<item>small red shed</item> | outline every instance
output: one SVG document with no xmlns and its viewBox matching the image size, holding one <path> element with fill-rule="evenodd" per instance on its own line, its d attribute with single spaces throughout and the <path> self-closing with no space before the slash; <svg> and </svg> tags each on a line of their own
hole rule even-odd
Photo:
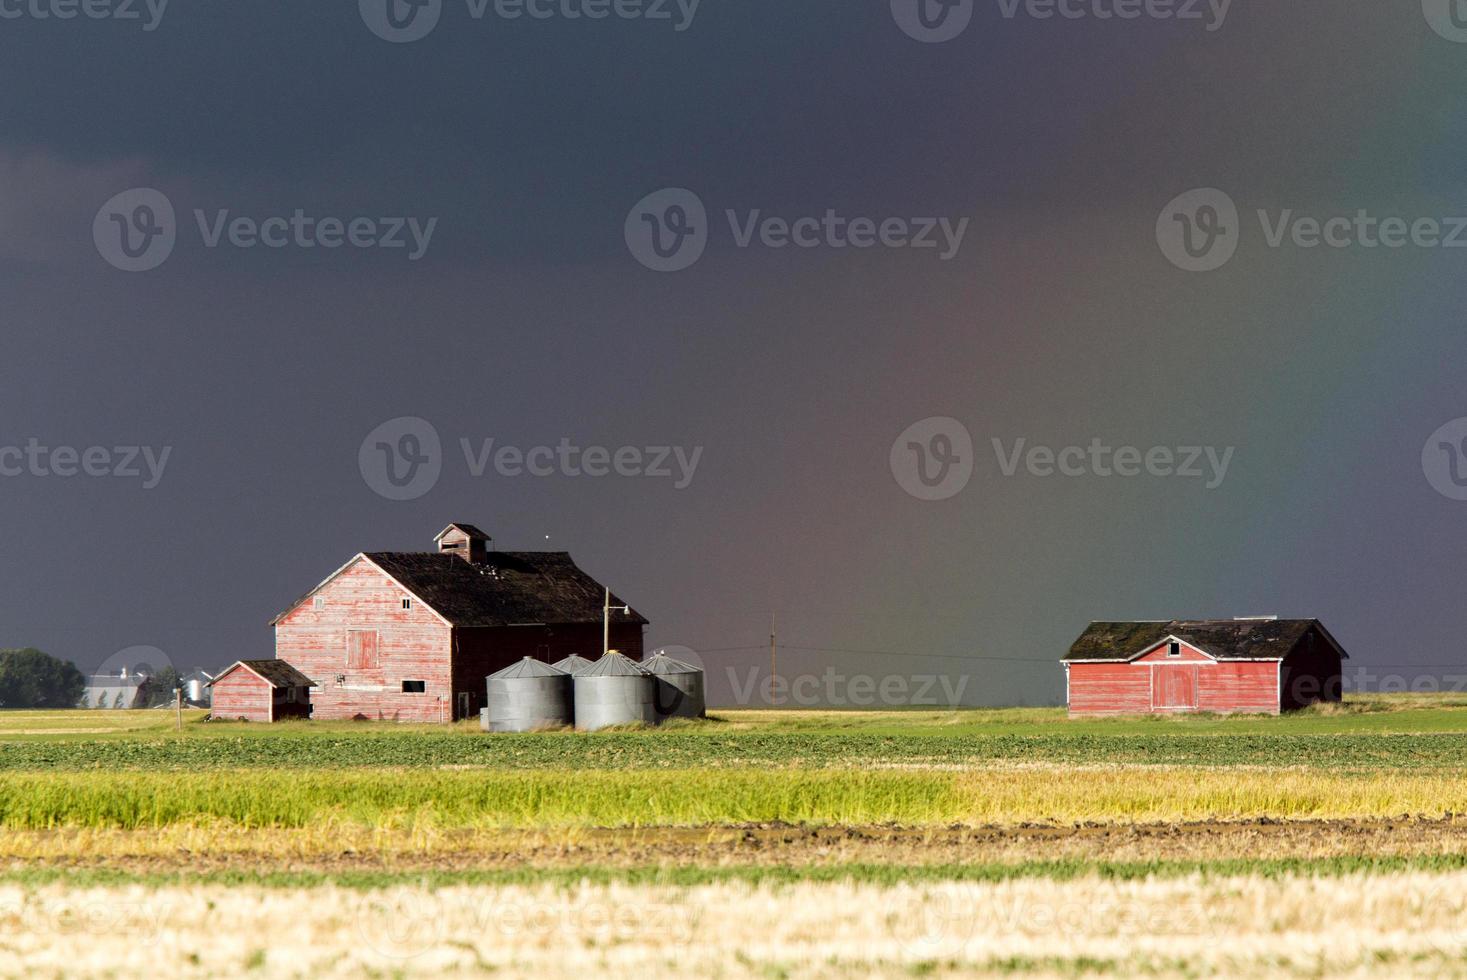
<svg viewBox="0 0 1467 980">
<path fill-rule="evenodd" d="M 1277 714 L 1319 702 L 1339 702 L 1342 696 L 1342 661 L 1349 657 L 1317 619 L 1254 619 L 1092 623 L 1072 646 L 1065 660 L 1068 711 L 1072 716 L 1196 712 Z"/>
<path fill-rule="evenodd" d="M 311 713 L 310 690 L 315 684 L 311 679 L 282 660 L 249 660 L 237 662 L 217 676 L 210 684 L 212 689 L 211 720 L 273 722 L 286 718 L 308 718 Z"/>
</svg>

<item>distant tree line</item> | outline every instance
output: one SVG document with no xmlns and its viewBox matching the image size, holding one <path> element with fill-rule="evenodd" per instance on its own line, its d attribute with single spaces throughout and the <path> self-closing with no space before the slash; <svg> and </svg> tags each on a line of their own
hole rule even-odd
<svg viewBox="0 0 1467 980">
<path fill-rule="evenodd" d="M 0 650 L 0 709 L 48 708 L 74 708 L 81 702 L 86 686 L 86 678 L 73 662 L 60 660 L 34 648 Z"/>
</svg>

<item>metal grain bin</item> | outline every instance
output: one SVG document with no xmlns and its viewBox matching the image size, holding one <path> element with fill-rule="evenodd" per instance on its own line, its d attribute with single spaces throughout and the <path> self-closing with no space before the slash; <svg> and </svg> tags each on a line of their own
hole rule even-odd
<svg viewBox="0 0 1467 980">
<path fill-rule="evenodd" d="M 655 686 L 654 707 L 660 720 L 671 718 L 706 718 L 705 675 L 702 669 L 663 654 L 658 654 L 642 662 L 641 667 L 653 675 Z"/>
<path fill-rule="evenodd" d="M 641 665 L 619 653 L 613 651 L 573 677 L 576 727 L 588 731 L 594 731 L 606 727 L 638 723 L 655 724 L 659 721 L 655 708 L 655 680 Z"/>
<path fill-rule="evenodd" d="M 552 665 L 568 674 L 575 675 L 592 666 L 593 662 L 577 654 L 572 654 Z"/>
<path fill-rule="evenodd" d="M 527 657 L 519 662 L 487 677 L 487 730 L 494 732 L 523 732 L 572 725 L 573 719 L 571 676 L 551 665 Z"/>
</svg>

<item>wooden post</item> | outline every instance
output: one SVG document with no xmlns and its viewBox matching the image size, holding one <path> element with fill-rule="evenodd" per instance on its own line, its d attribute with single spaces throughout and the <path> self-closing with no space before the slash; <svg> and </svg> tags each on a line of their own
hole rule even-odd
<svg viewBox="0 0 1467 980">
<path fill-rule="evenodd" d="M 177 731 L 182 732 L 182 716 L 181 712 L 182 700 L 182 687 L 175 687 L 176 714 L 177 720 Z"/>
<path fill-rule="evenodd" d="M 776 614 L 772 612 L 771 617 L 770 648 L 771 672 L 770 690 L 771 702 L 771 707 L 773 703 L 775 679 L 777 676 L 777 655 L 776 632 Z"/>
</svg>

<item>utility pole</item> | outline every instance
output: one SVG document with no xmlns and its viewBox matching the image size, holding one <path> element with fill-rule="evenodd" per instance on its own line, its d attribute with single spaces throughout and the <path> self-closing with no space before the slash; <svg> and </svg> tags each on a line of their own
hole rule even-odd
<svg viewBox="0 0 1467 980">
<path fill-rule="evenodd" d="M 606 587 L 603 612 L 603 658 L 609 651 L 609 635 L 610 615 L 613 610 L 630 614 L 630 608 L 626 605 L 613 607 L 610 602 L 611 597 L 609 588 Z"/>
<path fill-rule="evenodd" d="M 777 676 L 776 614 L 772 611 L 771 616 L 770 641 L 770 662 L 771 666 L 770 677 L 770 684 L 771 704 L 773 700 L 775 680 Z"/>
</svg>

